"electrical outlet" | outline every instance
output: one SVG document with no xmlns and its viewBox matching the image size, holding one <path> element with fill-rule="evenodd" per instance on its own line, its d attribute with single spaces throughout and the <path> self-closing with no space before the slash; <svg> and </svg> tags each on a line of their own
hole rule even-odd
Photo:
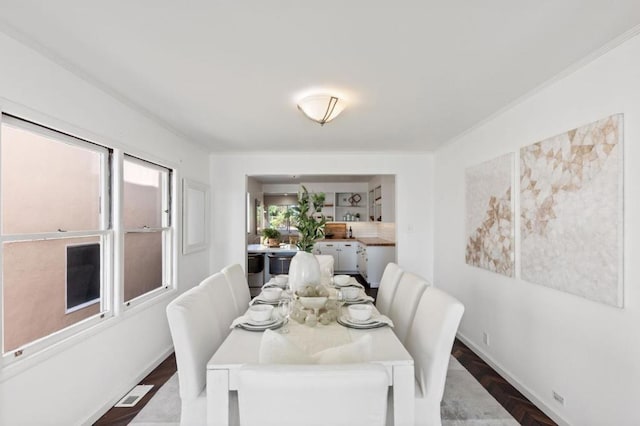
<svg viewBox="0 0 640 426">
<path fill-rule="evenodd" d="M 483 343 L 487 346 L 489 346 L 489 336 L 487 332 L 483 332 Z"/>
<path fill-rule="evenodd" d="M 557 393 L 556 391 L 552 391 L 553 398 L 561 405 L 564 405 L 564 397 Z"/>
</svg>

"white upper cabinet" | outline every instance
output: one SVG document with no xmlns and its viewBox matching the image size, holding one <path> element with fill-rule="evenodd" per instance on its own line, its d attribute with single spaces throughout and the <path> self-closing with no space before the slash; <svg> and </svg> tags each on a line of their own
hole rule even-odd
<svg viewBox="0 0 640 426">
<path fill-rule="evenodd" d="M 395 176 L 391 175 L 375 176 L 369 183 L 368 200 L 368 220 L 380 222 L 395 222 Z"/>
</svg>

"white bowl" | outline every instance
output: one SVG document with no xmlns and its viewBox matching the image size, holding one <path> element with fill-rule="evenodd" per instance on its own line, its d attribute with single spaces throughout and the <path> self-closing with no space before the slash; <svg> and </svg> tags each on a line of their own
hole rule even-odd
<svg viewBox="0 0 640 426">
<path fill-rule="evenodd" d="M 250 319 L 255 322 L 262 322 L 266 321 L 270 319 L 272 315 L 273 307 L 272 305 L 253 305 L 249 307 L 248 314 Z"/>
<path fill-rule="evenodd" d="M 281 287 L 283 287 L 287 284 L 288 280 L 288 275 L 284 274 L 282 275 L 276 275 L 274 279 L 275 283 Z"/>
<path fill-rule="evenodd" d="M 324 296 L 319 296 L 315 297 L 299 297 L 299 300 L 303 307 L 310 309 L 319 309 L 325 306 L 325 305 L 329 297 Z"/>
<path fill-rule="evenodd" d="M 357 298 L 360 294 L 360 289 L 357 287 L 345 287 L 340 290 L 346 300 L 353 300 Z"/>
<path fill-rule="evenodd" d="M 348 312 L 351 319 L 357 321 L 366 321 L 370 319 L 372 314 L 372 306 L 368 304 L 356 304 L 348 306 Z"/>
<path fill-rule="evenodd" d="M 348 284 L 351 279 L 351 276 L 347 275 L 337 275 L 333 277 L 334 283 L 339 286 L 343 286 L 347 284 Z"/>
<path fill-rule="evenodd" d="M 278 287 L 270 287 L 262 290 L 262 295 L 265 300 L 270 301 L 274 301 L 280 299 L 283 289 Z"/>
</svg>

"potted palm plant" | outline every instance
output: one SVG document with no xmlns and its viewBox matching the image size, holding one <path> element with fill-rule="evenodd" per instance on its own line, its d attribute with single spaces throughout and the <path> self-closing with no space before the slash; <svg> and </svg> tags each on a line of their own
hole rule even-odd
<svg viewBox="0 0 640 426">
<path fill-rule="evenodd" d="M 278 247 L 280 242 L 280 238 L 281 234 L 280 233 L 277 229 L 273 228 L 266 228 L 262 230 L 262 235 L 267 243 L 266 245 L 270 247 Z"/>
</svg>

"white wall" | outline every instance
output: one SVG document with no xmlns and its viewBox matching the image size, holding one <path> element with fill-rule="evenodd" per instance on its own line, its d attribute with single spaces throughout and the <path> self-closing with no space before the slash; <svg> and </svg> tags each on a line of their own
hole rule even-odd
<svg viewBox="0 0 640 426">
<path fill-rule="evenodd" d="M 435 284 L 458 297 L 467 306 L 459 334 L 490 361 L 519 384 L 524 391 L 554 412 L 556 419 L 575 425 L 640 425 L 640 414 L 636 408 L 640 398 L 640 341 L 638 334 L 640 323 L 640 210 L 640 56 L 640 37 L 636 36 L 577 71 L 551 84 L 532 96 L 436 152 L 435 241 Z M 625 309 L 618 309 L 518 279 L 511 279 L 466 265 L 465 261 L 464 172 L 466 168 L 582 125 L 619 112 L 624 113 L 625 197 Z M 552 388 L 566 399 L 563 407 L 552 399 Z M 482 345 L 482 331 L 489 332 L 490 346 Z"/>
<path fill-rule="evenodd" d="M 246 251 L 244 235 L 245 230 L 244 215 L 246 175 L 357 174 L 396 174 L 396 206 L 397 256 L 400 265 L 432 281 L 433 275 L 433 163 L 431 154 L 355 153 L 317 153 L 309 154 L 293 153 L 275 154 L 212 154 L 211 159 L 212 210 L 213 214 L 212 237 L 212 269 L 216 270 L 229 263 L 245 264 Z"/>
<path fill-rule="evenodd" d="M 0 424 L 12 425 L 29 424 L 73 425 L 93 420 L 97 412 L 107 408 L 139 380 L 141 374 L 147 371 L 171 351 L 172 344 L 166 321 L 165 306 L 176 293 L 172 292 L 151 303 L 136 308 L 119 317 L 109 319 L 92 331 L 63 344 L 45 354 L 13 364 L 0 371 Z M 131 153 L 177 167 L 179 176 L 186 177 L 205 183 L 209 182 L 209 166 L 206 152 L 167 130 L 137 111 L 127 106 L 31 49 L 0 33 L 0 108 L 5 112 L 46 124 L 112 147 L 126 149 Z M 179 256 L 179 290 L 183 291 L 199 282 L 209 271 L 209 253 L 205 251 L 187 256 Z M 179 191 L 177 203 L 182 202 Z M 181 217 L 175 218 L 179 225 Z"/>
</svg>

